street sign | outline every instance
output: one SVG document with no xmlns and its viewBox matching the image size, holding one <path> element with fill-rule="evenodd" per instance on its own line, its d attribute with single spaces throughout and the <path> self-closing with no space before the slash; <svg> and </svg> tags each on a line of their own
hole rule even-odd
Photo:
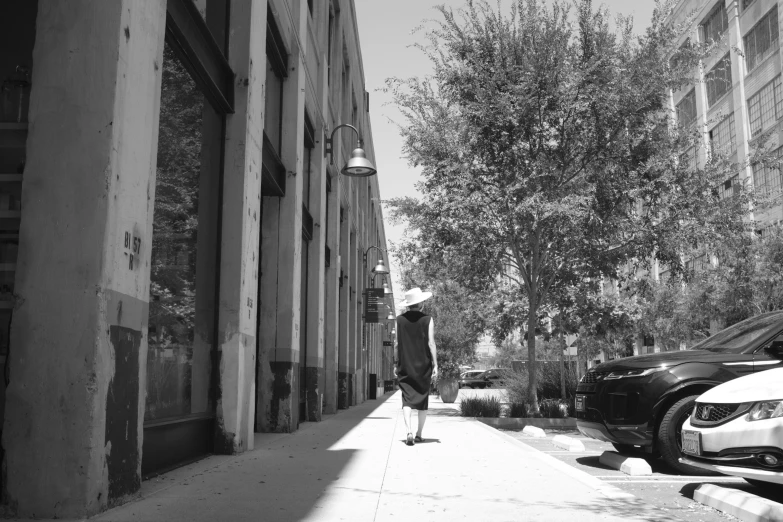
<svg viewBox="0 0 783 522">
<path fill-rule="evenodd" d="M 383 341 L 383 346 L 385 347 L 389 346 L 388 347 L 394 346 L 393 345 L 392 341 Z"/>
<path fill-rule="evenodd" d="M 364 314 L 366 323 L 381 323 L 388 314 L 388 310 L 383 306 L 384 290 L 383 288 L 376 289 L 374 288 L 370 288 L 364 290 Z"/>
</svg>

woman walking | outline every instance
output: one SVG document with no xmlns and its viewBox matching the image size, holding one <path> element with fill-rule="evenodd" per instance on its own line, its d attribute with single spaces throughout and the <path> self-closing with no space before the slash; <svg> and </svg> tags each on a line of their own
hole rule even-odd
<svg viewBox="0 0 783 522">
<path fill-rule="evenodd" d="M 401 304 L 409 308 L 407 312 L 397 317 L 397 333 L 395 349 L 396 355 L 395 373 L 399 380 L 399 385 L 402 392 L 403 414 L 407 432 L 406 444 L 411 446 L 416 442 L 423 442 L 422 432 L 426 419 L 430 386 L 437 378 L 438 369 L 434 331 L 434 324 L 431 316 L 424 314 L 421 310 L 421 303 L 433 296 L 431 292 L 422 292 L 420 288 L 414 288 L 405 292 L 405 301 Z M 418 424 L 415 439 L 412 433 L 411 414 L 412 409 L 418 410 Z"/>
</svg>

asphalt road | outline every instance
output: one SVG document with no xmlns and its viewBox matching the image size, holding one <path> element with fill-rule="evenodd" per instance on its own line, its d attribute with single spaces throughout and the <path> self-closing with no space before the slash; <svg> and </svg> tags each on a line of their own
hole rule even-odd
<svg viewBox="0 0 783 522">
<path fill-rule="evenodd" d="M 547 430 L 547 439 L 537 439 L 524 435 L 519 431 L 504 431 L 508 434 L 539 450 L 552 456 L 580 470 L 626 491 L 672 515 L 690 522 L 721 522 L 739 520 L 693 500 L 693 493 L 701 484 L 710 483 L 725 487 L 736 488 L 775 500 L 772 493 L 763 493 L 740 478 L 725 476 L 693 476 L 681 475 L 670 468 L 660 459 L 647 459 L 653 471 L 653 476 L 631 477 L 619 471 L 607 467 L 599 463 L 599 457 L 603 451 L 615 451 L 612 445 L 584 437 L 576 431 L 563 431 Z M 552 436 L 562 434 L 581 440 L 585 447 L 585 452 L 567 452 L 556 447 L 551 443 Z"/>
</svg>

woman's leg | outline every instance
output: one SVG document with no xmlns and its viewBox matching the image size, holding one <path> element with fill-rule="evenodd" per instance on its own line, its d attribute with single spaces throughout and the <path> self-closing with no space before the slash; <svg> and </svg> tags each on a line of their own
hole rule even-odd
<svg viewBox="0 0 783 522">
<path fill-rule="evenodd" d="M 411 425 L 411 407 L 407 406 L 403 406 L 403 415 L 404 421 L 406 428 L 406 434 L 408 433 L 412 433 Z"/>
<path fill-rule="evenodd" d="M 423 428 L 426 420 L 427 414 L 427 410 L 418 410 L 418 427 L 416 435 L 420 437 L 421 437 Z"/>
</svg>

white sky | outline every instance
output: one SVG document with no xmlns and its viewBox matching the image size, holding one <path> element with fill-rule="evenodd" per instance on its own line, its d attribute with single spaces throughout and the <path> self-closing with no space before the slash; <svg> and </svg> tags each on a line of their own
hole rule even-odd
<svg viewBox="0 0 783 522">
<path fill-rule="evenodd" d="M 387 95 L 380 91 L 388 77 L 421 77 L 431 73 L 431 64 L 419 50 L 410 46 L 415 43 L 424 43 L 424 31 L 413 32 L 416 27 L 421 25 L 427 19 L 437 19 L 441 16 L 433 7 L 444 4 L 455 9 L 466 5 L 466 0 L 355 0 L 365 76 L 366 89 L 370 94 L 370 109 L 376 161 L 382 200 L 405 196 L 419 196 L 414 186 L 420 178 L 418 170 L 413 169 L 402 156 L 402 141 L 395 126 L 389 119 L 402 123 L 400 115 Z M 594 0 L 594 5 L 606 5 L 611 12 L 634 16 L 636 32 L 642 32 L 649 24 L 654 7 L 654 0 Z M 391 225 L 386 215 L 385 229 L 388 242 L 400 242 L 404 227 Z M 400 288 L 394 265 L 394 258 L 390 261 L 394 285 L 395 301 L 402 300 L 404 289 Z M 510 5 L 508 0 L 503 0 L 504 7 Z M 495 0 L 491 0 L 490 4 L 495 6 Z"/>
</svg>

